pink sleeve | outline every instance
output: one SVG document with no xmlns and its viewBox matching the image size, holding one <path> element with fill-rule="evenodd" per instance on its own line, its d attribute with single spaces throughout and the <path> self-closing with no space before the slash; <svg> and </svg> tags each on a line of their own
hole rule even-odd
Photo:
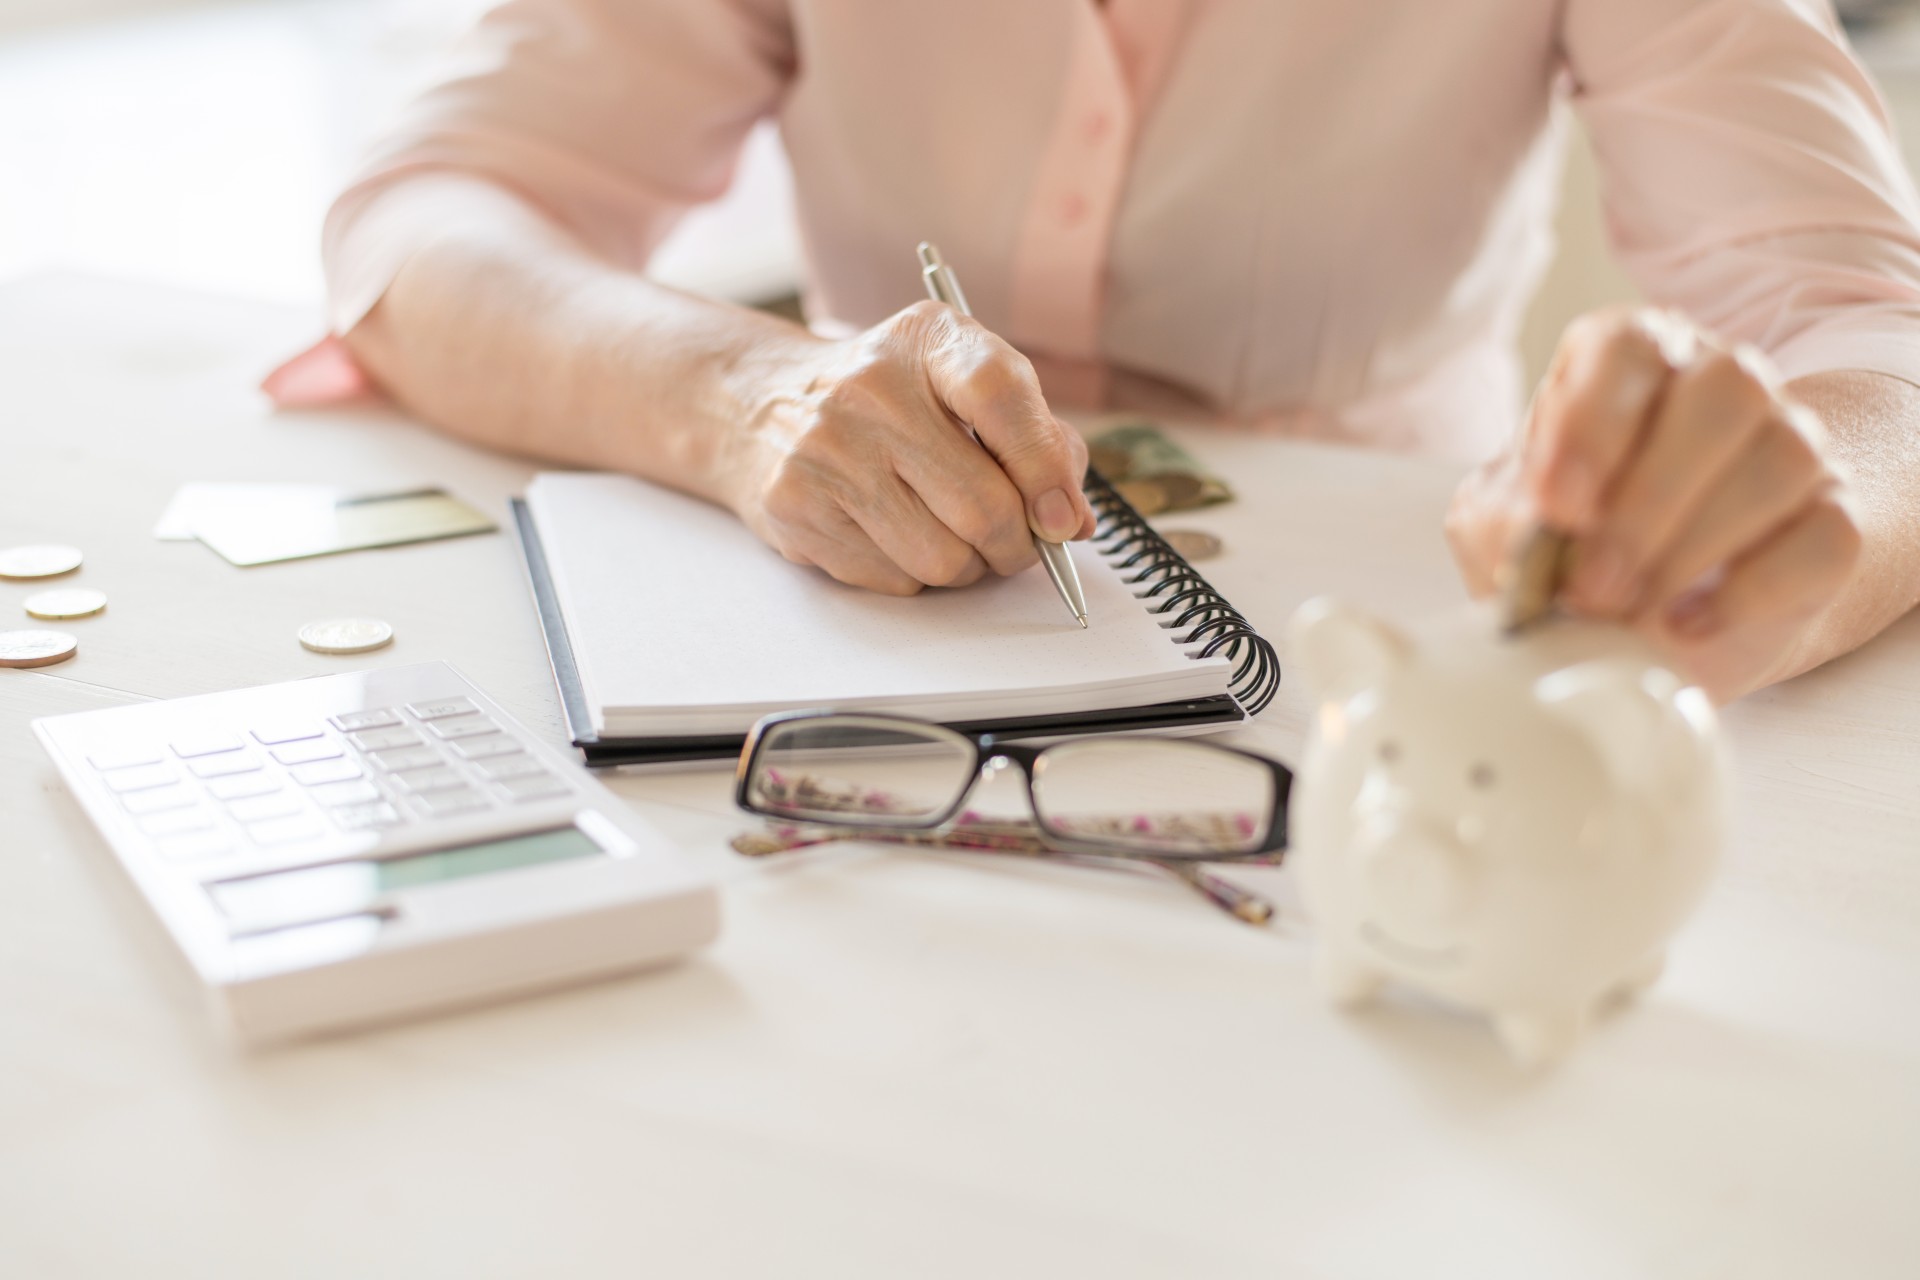
<svg viewBox="0 0 1920 1280">
<path fill-rule="evenodd" d="M 1826 0 L 1567 0 L 1562 36 L 1579 107 L 1601 163 L 1608 232 L 1623 263 L 1651 300 L 1678 308 L 1726 338 L 1754 343 L 1772 354 L 1788 378 L 1839 368 L 1880 372 L 1920 385 L 1920 207 L 1876 88 L 1846 46 Z"/>
<path fill-rule="evenodd" d="M 536 203 L 595 252 L 624 267 L 640 268 L 686 209 L 724 193 L 748 130 L 775 108 L 794 64 L 783 5 L 774 0 L 510 0 L 489 12 L 455 53 L 453 68 L 405 111 L 328 214 L 323 243 L 334 332 L 348 330 L 378 301 L 417 237 L 408 231 L 423 218 L 437 226 L 460 213 L 432 191 L 389 190 L 405 175 L 438 168 L 484 176 Z"/>
</svg>

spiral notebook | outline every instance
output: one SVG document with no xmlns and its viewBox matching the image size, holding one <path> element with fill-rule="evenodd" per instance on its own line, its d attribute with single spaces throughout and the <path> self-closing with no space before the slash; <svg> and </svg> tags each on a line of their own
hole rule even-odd
<svg viewBox="0 0 1920 1280">
<path fill-rule="evenodd" d="M 513 507 L 530 581 L 573 741 L 593 765 L 731 758 L 756 719 L 773 711 L 823 707 L 907 714 L 1006 737 L 1045 737 L 1104 731 L 1196 732 L 1233 726 L 1267 705 L 1280 676 L 1272 647 L 1093 471 L 1086 490 L 1099 516 L 1099 536 L 1073 548 L 1089 604 L 1090 628 L 1077 627 L 1042 569 L 909 598 L 886 597 L 842 585 L 767 548 L 726 511 L 630 477 L 592 473 L 542 473 Z"/>
</svg>

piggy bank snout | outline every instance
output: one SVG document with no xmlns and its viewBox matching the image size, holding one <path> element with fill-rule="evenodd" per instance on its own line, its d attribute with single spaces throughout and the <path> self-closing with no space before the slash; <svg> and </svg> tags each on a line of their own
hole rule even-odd
<svg viewBox="0 0 1920 1280">
<path fill-rule="evenodd" d="M 1396 822 L 1370 824 L 1355 850 L 1366 894 L 1381 925 L 1409 941 L 1444 941 L 1465 915 L 1474 891 L 1474 870 L 1466 850 L 1446 833 L 1405 819 Z"/>
</svg>

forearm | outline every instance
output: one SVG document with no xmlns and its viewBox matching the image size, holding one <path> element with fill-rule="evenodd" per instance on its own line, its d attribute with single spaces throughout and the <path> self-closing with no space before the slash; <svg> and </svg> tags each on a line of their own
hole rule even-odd
<svg viewBox="0 0 1920 1280">
<path fill-rule="evenodd" d="M 1859 566 L 1844 590 L 1830 605 L 1812 619 L 1772 680 L 1790 678 L 1860 646 L 1920 602 L 1920 389 L 1889 375 L 1859 372 L 1836 372 L 1808 376 L 1791 383 L 1789 392 L 1816 412 L 1826 428 L 1832 453 L 1849 471 L 1863 541 Z"/>
<path fill-rule="evenodd" d="M 744 428 L 760 411 L 776 372 L 817 357 L 825 345 L 797 326 L 761 313 L 680 293 L 609 265 L 517 197 L 478 179 L 432 174 L 385 193 L 384 234 L 401 236 L 408 255 L 378 304 L 344 336 L 350 349 L 382 386 L 411 412 L 463 438 L 494 448 L 570 463 L 628 471 L 723 503 Z"/>
</svg>

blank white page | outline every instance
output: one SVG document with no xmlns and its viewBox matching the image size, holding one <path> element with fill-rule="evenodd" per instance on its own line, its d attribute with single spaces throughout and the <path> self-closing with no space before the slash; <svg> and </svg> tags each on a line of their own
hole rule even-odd
<svg viewBox="0 0 1920 1280">
<path fill-rule="evenodd" d="M 1088 601 L 1089 628 L 1079 628 L 1042 567 L 957 590 L 931 589 L 911 598 L 886 597 L 840 584 L 819 570 L 789 563 L 722 509 L 627 476 L 587 473 L 542 473 L 527 493 L 597 732 L 612 737 L 739 733 L 771 711 L 819 707 L 897 711 L 942 720 L 1075 712 L 1142 705 L 1227 692 L 1231 662 L 1189 657 L 1105 560 L 1084 543 L 1072 547 Z"/>
</svg>

